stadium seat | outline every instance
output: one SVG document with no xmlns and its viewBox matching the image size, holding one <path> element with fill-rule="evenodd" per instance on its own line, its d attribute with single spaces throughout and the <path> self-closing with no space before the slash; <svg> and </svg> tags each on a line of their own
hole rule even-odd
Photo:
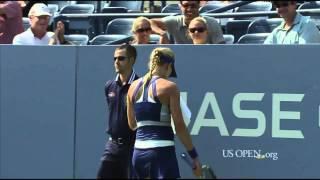
<svg viewBox="0 0 320 180">
<path fill-rule="evenodd" d="M 210 11 L 216 9 L 221 8 L 225 6 L 227 6 L 223 3 L 209 3 L 199 8 L 199 11 L 200 15 L 202 13 L 207 13 L 205 12 Z M 233 9 L 227 11 L 225 12 L 229 12 L 229 13 L 233 11 Z"/>
<path fill-rule="evenodd" d="M 249 24 L 247 32 L 247 34 L 256 33 L 271 33 L 273 30 L 274 29 L 280 25 L 282 21 L 282 18 L 272 18 L 270 19 L 261 19 L 255 20 Z"/>
<path fill-rule="evenodd" d="M 122 39 L 129 37 L 128 35 L 118 34 L 113 34 L 111 35 L 99 35 L 93 38 L 89 43 L 91 45 L 100 45 L 112 42 L 113 41 L 119 40 Z"/>
<path fill-rule="evenodd" d="M 70 4 L 72 5 L 67 5 L 62 8 L 59 13 L 60 14 L 92 14 L 94 11 L 94 5 L 92 4 Z"/>
<path fill-rule="evenodd" d="M 305 2 L 301 4 L 298 8 L 299 9 L 319 9 L 320 7 L 320 1 L 313 1 L 309 2 Z"/>
<path fill-rule="evenodd" d="M 166 6 L 162 8 L 161 13 L 175 13 L 180 14 L 182 13 L 178 4 L 167 4 Z"/>
<path fill-rule="evenodd" d="M 237 42 L 239 38 L 243 35 L 247 33 L 247 31 L 249 24 L 253 21 L 249 20 L 230 20 L 226 23 L 225 32 L 226 30 L 225 34 L 230 34 L 234 35 L 234 41 Z"/>
<path fill-rule="evenodd" d="M 69 41 L 75 45 L 87 45 L 89 40 L 89 39 L 88 35 L 78 34 L 72 34 L 70 35 L 66 35 L 64 36 L 67 41 Z"/>
<path fill-rule="evenodd" d="M 85 34 L 89 36 L 89 38 L 93 38 L 96 35 L 95 22 L 93 19 L 77 18 L 73 18 L 71 19 L 63 20 L 64 23 L 66 28 L 66 34 Z M 60 14 L 92 14 L 94 11 L 94 5 L 90 4 L 70 4 L 72 5 L 67 5 L 63 7 L 59 13 Z M 57 21 L 58 23 L 59 19 L 58 17 L 54 19 L 54 27 L 52 28 L 56 28 L 55 27 Z"/>
<path fill-rule="evenodd" d="M 228 44 L 233 44 L 234 42 L 234 36 L 231 34 L 223 34 L 224 39 L 227 45 Z"/>
<path fill-rule="evenodd" d="M 30 23 L 29 18 L 25 17 L 22 18 L 24 30 L 26 30 L 31 26 Z"/>
<path fill-rule="evenodd" d="M 51 16 L 54 16 L 58 13 L 59 7 L 57 4 L 48 4 L 49 9 L 51 14 L 53 15 Z"/>
<path fill-rule="evenodd" d="M 103 13 L 127 13 L 128 11 L 128 9 L 124 7 L 105 7 L 100 11 Z"/>
<path fill-rule="evenodd" d="M 98 3 L 101 3 L 98 1 L 76 1 L 76 4 L 92 4 L 94 6 L 95 12 L 95 13 L 100 12 L 100 8 L 98 11 Z"/>
<path fill-rule="evenodd" d="M 115 1 L 110 1 L 109 3 L 109 7 L 124 7 L 128 9 L 128 12 L 134 12 L 139 13 L 137 12 L 142 12 L 143 10 L 144 1 L 138 0 L 129 1 L 125 1 L 113 0 Z"/>
<path fill-rule="evenodd" d="M 235 12 L 250 12 L 267 11 L 271 11 L 272 7 L 272 3 L 271 2 L 267 2 L 257 1 L 258 2 L 253 2 L 249 4 L 241 6 L 237 8 L 236 8 Z M 236 20 L 251 20 L 262 19 L 266 19 L 269 17 L 265 16 L 263 17 L 245 17 L 233 18 Z"/>
<path fill-rule="evenodd" d="M 65 34 L 84 34 L 89 36 L 89 39 L 91 39 L 99 33 L 95 27 L 95 23 L 94 19 L 79 18 L 73 18 L 69 19 L 58 16 L 54 18 L 53 29 L 55 29 L 56 24 L 60 19 L 65 25 Z"/>
<path fill-rule="evenodd" d="M 212 3 L 207 3 L 207 4 L 199 8 L 199 13 L 201 14 L 206 13 L 213 10 L 224 7 L 225 6 L 227 5 L 219 1 L 215 2 L 214 0 L 214 3 L 210 2 Z M 219 23 L 222 27 L 223 31 L 225 28 L 226 23 L 229 21 L 229 18 L 216 18 L 219 22 Z M 233 11 L 233 9 L 229 9 L 231 10 L 224 11 L 223 13 L 232 13 Z"/>
<path fill-rule="evenodd" d="M 156 34 L 151 34 L 150 37 L 149 43 L 152 44 L 158 44 L 160 39 L 160 36 Z"/>
<path fill-rule="evenodd" d="M 52 4 L 57 5 L 58 5 L 58 11 L 60 11 L 64 6 L 72 4 L 75 4 L 75 1 L 50 1 L 52 0 L 48 1 L 48 5 Z"/>
<path fill-rule="evenodd" d="M 257 33 L 255 34 L 246 34 L 240 37 L 237 43 L 240 44 L 263 44 L 265 40 L 268 36 L 271 33 Z"/>
<path fill-rule="evenodd" d="M 319 9 L 320 7 L 320 1 L 313 1 L 309 2 L 305 2 L 301 4 L 298 8 L 299 9 Z M 319 29 L 320 25 L 320 16 L 318 15 L 312 15 L 314 16 L 310 16 L 310 20 L 311 18 L 316 24 Z"/>
<path fill-rule="evenodd" d="M 133 22 L 136 19 L 134 18 L 116 18 L 109 22 L 106 28 L 105 34 L 119 34 L 132 35 L 131 29 Z"/>
</svg>

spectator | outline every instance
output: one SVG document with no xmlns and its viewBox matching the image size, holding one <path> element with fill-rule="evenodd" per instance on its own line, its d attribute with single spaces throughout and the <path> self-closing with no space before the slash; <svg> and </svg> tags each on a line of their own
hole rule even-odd
<svg viewBox="0 0 320 180">
<path fill-rule="evenodd" d="M 23 32 L 22 14 L 20 4 L 15 1 L 0 1 L 0 44 L 11 44 L 14 37 L 14 36 Z"/>
<path fill-rule="evenodd" d="M 190 23 L 188 29 L 189 35 L 193 42 L 193 44 L 207 44 L 207 40 L 208 35 L 207 26 L 206 20 L 202 17 L 195 17 Z"/>
<path fill-rule="evenodd" d="M 13 42 L 14 45 L 44 45 L 53 44 L 62 44 L 67 42 L 63 39 L 61 39 L 62 32 L 64 36 L 64 25 L 62 28 L 61 22 L 57 24 L 57 29 L 55 33 L 47 31 L 51 14 L 49 9 L 48 6 L 42 3 L 37 3 L 32 6 L 28 15 L 29 16 L 31 27 L 24 32 L 15 36 Z M 60 38 L 57 42 L 57 37 Z M 50 39 L 54 37 L 54 40 Z"/>
<path fill-rule="evenodd" d="M 33 0 L 29 1 L 23 0 L 25 1 L 18 1 L 20 4 L 22 8 L 23 16 L 24 17 L 28 17 L 28 14 L 32 6 L 37 3 L 42 3 L 48 5 L 48 1 L 37 0 Z"/>
<path fill-rule="evenodd" d="M 208 4 L 208 0 L 200 0 L 200 7 L 204 6 L 204 5 Z"/>
<path fill-rule="evenodd" d="M 62 21 L 58 21 L 56 27 L 56 29 L 53 36 L 51 38 L 49 42 L 49 45 L 69 45 L 74 44 L 70 42 L 66 40 L 65 39 L 64 35 L 65 33 L 65 27 L 63 22 Z"/>
<path fill-rule="evenodd" d="M 145 17 L 139 17 L 135 19 L 132 26 L 132 30 L 131 30 L 134 36 L 134 40 L 130 43 L 133 44 L 149 44 L 150 40 L 150 34 L 152 33 L 151 24 L 149 19 Z M 160 36 L 159 44 L 169 43 L 167 42 L 169 42 L 167 37 L 165 33 L 164 36 Z"/>
<path fill-rule="evenodd" d="M 283 22 L 276 28 L 272 32 L 266 39 L 264 43 L 267 44 L 299 44 L 316 43 L 320 43 L 320 35 L 319 31 L 314 22 L 313 22 L 308 18 L 303 16 L 296 11 L 297 5 L 297 1 L 273 1 L 273 4 L 276 8 L 277 12 L 282 19 L 283 17 Z"/>
<path fill-rule="evenodd" d="M 153 31 L 158 34 L 163 35 L 167 32 L 174 37 L 175 43 L 180 44 L 192 44 L 192 40 L 188 36 L 188 26 L 191 20 L 199 16 L 199 12 L 200 2 L 198 1 L 180 1 L 179 6 L 183 15 L 175 16 L 171 16 L 165 17 L 161 19 L 151 19 L 151 23 Z M 223 33 L 221 27 L 215 19 L 211 17 L 204 16 L 207 22 L 208 26 L 208 43 L 213 44 L 224 43 Z"/>
</svg>

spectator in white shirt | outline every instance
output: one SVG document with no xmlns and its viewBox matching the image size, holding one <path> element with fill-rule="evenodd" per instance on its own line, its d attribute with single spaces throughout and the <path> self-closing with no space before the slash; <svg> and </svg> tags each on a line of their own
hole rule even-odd
<svg viewBox="0 0 320 180">
<path fill-rule="evenodd" d="M 58 27 L 55 32 L 55 33 L 47 31 L 51 15 L 48 6 L 42 3 L 35 3 L 31 8 L 28 14 L 28 16 L 30 20 L 30 28 L 28 29 L 24 32 L 15 36 L 13 40 L 13 44 L 16 45 L 35 45 L 64 44 L 65 40 L 64 39 L 64 26 L 61 25 L 62 22 L 58 22 Z M 63 33 L 63 35 L 60 34 Z"/>
</svg>

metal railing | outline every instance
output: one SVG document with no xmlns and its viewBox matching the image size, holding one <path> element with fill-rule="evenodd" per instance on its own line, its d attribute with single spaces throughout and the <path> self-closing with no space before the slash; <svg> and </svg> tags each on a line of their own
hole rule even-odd
<svg viewBox="0 0 320 180">
<path fill-rule="evenodd" d="M 75 21 L 87 21 L 95 30 L 94 34 L 98 35 L 100 34 L 104 34 L 104 31 L 107 24 L 110 21 L 117 18 L 134 18 L 142 16 L 149 18 L 160 18 L 168 16 L 177 15 L 176 13 L 96 13 L 94 14 L 62 14 L 54 17 L 54 24 L 59 20 L 66 20 L 70 22 Z M 216 18 L 237 18 L 258 17 L 262 17 L 262 16 L 271 18 L 278 17 L 277 11 L 269 11 L 247 12 L 224 12 L 253 2 L 255 1 L 237 1 L 237 2 L 227 5 L 226 6 L 202 13 L 202 15 L 208 16 Z M 308 16 L 320 16 L 320 9 L 302 9 L 296 11 L 303 15 Z M 315 24 L 320 25 L 320 20 Z M 223 26 L 226 24 L 220 24 Z"/>
</svg>

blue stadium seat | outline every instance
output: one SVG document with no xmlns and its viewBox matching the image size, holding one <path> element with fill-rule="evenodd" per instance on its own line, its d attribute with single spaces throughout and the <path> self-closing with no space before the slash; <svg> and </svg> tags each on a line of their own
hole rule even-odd
<svg viewBox="0 0 320 180">
<path fill-rule="evenodd" d="M 305 2 L 301 4 L 298 8 L 299 9 L 319 9 L 320 7 L 320 1 L 313 1 L 309 2 Z"/>
<path fill-rule="evenodd" d="M 60 11 L 64 6 L 72 4 L 75 4 L 75 1 L 50 1 L 52 0 L 48 1 L 48 5 L 53 4 L 58 5 L 58 11 Z"/>
<path fill-rule="evenodd" d="M 59 13 L 60 14 L 92 14 L 94 11 L 94 5 L 92 4 L 70 4 L 72 5 L 67 5 L 62 8 Z"/>
<path fill-rule="evenodd" d="M 59 6 L 56 4 L 48 4 L 48 9 L 49 7 L 50 13 L 53 15 L 51 16 L 55 16 L 58 12 L 59 10 Z"/>
<path fill-rule="evenodd" d="M 66 35 L 64 36 L 66 40 L 74 44 L 75 45 L 87 45 L 89 40 L 89 39 L 88 35 L 78 34 L 69 34 L 71 35 Z"/>
<path fill-rule="evenodd" d="M 127 13 L 128 11 L 128 9 L 124 7 L 104 7 L 101 11 L 101 13 Z"/>
<path fill-rule="evenodd" d="M 222 3 L 208 3 L 205 5 L 201 7 L 200 6 L 199 13 L 205 13 L 205 12 L 220 8 L 225 7 L 223 6 L 227 6 L 225 4 L 221 2 Z M 227 11 L 225 11 L 229 13 L 233 11 L 232 9 Z"/>
<path fill-rule="evenodd" d="M 81 0 L 77 0 L 76 3 L 77 4 L 92 4 L 94 7 L 96 13 L 99 12 L 101 11 L 99 10 L 98 9 L 98 3 L 101 3 L 98 1 L 89 1 L 91 0 L 85 1 Z"/>
<path fill-rule="evenodd" d="M 158 44 L 160 39 L 160 36 L 156 34 L 151 34 L 150 37 L 149 43 L 152 44 Z"/>
<path fill-rule="evenodd" d="M 235 12 L 252 12 L 267 11 L 271 11 L 272 7 L 272 3 L 271 2 L 267 2 L 257 1 L 258 2 L 253 2 L 249 4 L 238 7 Z M 263 17 L 245 17 L 233 18 L 236 20 L 251 20 L 262 19 L 266 19 L 269 17 L 265 16 Z"/>
<path fill-rule="evenodd" d="M 110 35 L 99 35 L 95 37 L 91 40 L 89 44 L 92 45 L 101 45 L 112 42 L 118 40 L 128 38 L 129 36 L 121 34 L 114 34 Z"/>
<path fill-rule="evenodd" d="M 106 28 L 105 34 L 119 34 L 132 35 L 131 29 L 133 22 L 136 19 L 134 18 L 116 18 L 109 22 Z"/>
<path fill-rule="evenodd" d="M 263 44 L 265 40 L 268 36 L 271 33 L 257 33 L 255 34 L 246 34 L 240 37 L 237 43 L 240 44 Z"/>
<path fill-rule="evenodd" d="M 227 5 L 219 1 L 214 1 L 214 3 L 212 2 L 208 3 L 205 5 L 199 8 L 199 13 L 205 15 L 205 13 L 206 13 L 213 10 L 224 7 L 225 6 Z M 226 24 L 229 20 L 229 18 L 216 18 L 219 22 L 223 29 L 224 29 Z M 229 9 L 231 10 L 224 11 L 223 13 L 232 13 L 233 11 L 233 9 Z"/>
<path fill-rule="evenodd" d="M 255 20 L 249 24 L 247 32 L 247 34 L 256 33 L 271 33 L 273 30 L 274 29 L 280 25 L 282 21 L 282 18 L 272 18 L 270 19 L 261 19 Z"/>
<path fill-rule="evenodd" d="M 305 2 L 301 4 L 298 8 L 299 9 L 319 9 L 320 7 L 320 1 L 313 1 L 309 2 Z M 320 28 L 320 16 L 316 15 L 312 15 L 314 16 L 310 16 L 310 20 L 311 18 L 316 24 L 319 30 Z"/>
<path fill-rule="evenodd" d="M 166 6 L 162 8 L 161 13 L 175 13 L 180 14 L 182 13 L 178 4 L 167 4 Z"/>
<path fill-rule="evenodd" d="M 223 34 L 224 39 L 227 45 L 228 44 L 233 44 L 234 42 L 234 36 L 231 34 Z"/>
<path fill-rule="evenodd" d="M 253 21 L 249 20 L 230 20 L 226 23 L 225 32 L 226 30 L 225 34 L 230 34 L 234 35 L 234 41 L 237 42 L 239 38 L 243 35 L 247 33 L 247 31 L 249 24 Z"/>
<path fill-rule="evenodd" d="M 128 9 L 128 12 L 142 12 L 143 10 L 144 1 L 138 0 L 127 1 L 113 0 L 115 1 L 110 1 L 109 6 L 110 7 L 124 7 Z"/>
<path fill-rule="evenodd" d="M 22 18 L 24 30 L 27 30 L 31 25 L 30 26 L 30 22 L 29 18 L 25 17 Z"/>
<path fill-rule="evenodd" d="M 81 18 L 75 19 L 77 18 L 73 18 L 69 20 L 64 20 L 64 22 L 66 29 L 66 34 L 85 34 L 89 36 L 89 38 L 93 38 L 96 34 L 96 29 L 94 24 L 94 20 L 87 19 Z M 92 14 L 94 11 L 94 5 L 90 4 L 70 4 L 72 5 L 67 5 L 62 8 L 59 13 L 60 14 Z M 54 27 L 59 20 L 60 19 L 56 18 L 54 20 Z"/>
<path fill-rule="evenodd" d="M 53 28 L 54 30 L 57 23 L 57 22 L 61 20 L 65 25 L 65 34 L 84 34 L 89 36 L 89 39 L 93 38 L 98 32 L 96 28 L 95 27 L 95 21 L 91 19 L 81 18 L 75 18 L 67 19 L 61 18 L 60 16 L 56 16 L 58 17 L 54 18 Z"/>
</svg>

